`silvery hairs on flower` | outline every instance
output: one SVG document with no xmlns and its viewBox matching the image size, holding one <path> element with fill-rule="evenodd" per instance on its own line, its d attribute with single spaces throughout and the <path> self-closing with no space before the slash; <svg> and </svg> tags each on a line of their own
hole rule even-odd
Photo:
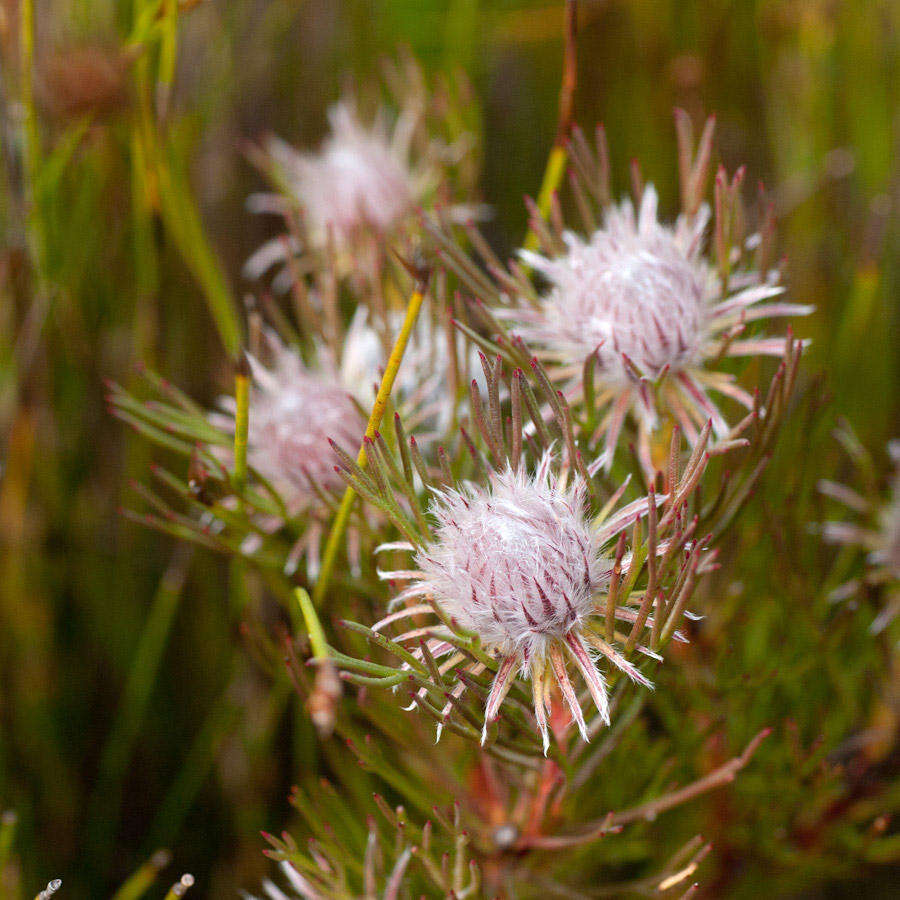
<svg viewBox="0 0 900 900">
<path fill-rule="evenodd" d="M 437 678 L 456 676 L 438 733 L 465 692 L 468 678 L 494 673 L 486 704 L 482 742 L 518 676 L 531 680 L 534 718 L 546 752 L 549 745 L 548 709 L 557 690 L 584 739 L 598 726 L 588 725 L 567 668 L 573 664 L 587 686 L 602 724 L 610 722 L 610 707 L 606 679 L 596 661 L 601 658 L 638 683 L 649 687 L 649 680 L 629 658 L 633 651 L 659 661 L 659 649 L 672 638 L 682 639 L 676 628 L 708 555 L 693 538 L 696 520 L 687 515 L 687 505 L 706 463 L 705 449 L 712 425 L 707 425 L 681 476 L 673 463 L 661 494 L 650 494 L 620 506 L 628 481 L 600 504 L 593 481 L 598 467 L 583 465 L 576 451 L 555 452 L 548 430 L 522 426 L 523 371 L 515 369 L 509 389 L 500 391 L 502 360 L 484 360 L 490 414 L 484 415 L 477 385 L 472 386 L 472 415 L 484 440 L 487 460 L 464 430 L 461 435 L 475 465 L 470 478 L 456 481 L 442 462 L 443 475 L 434 480 L 420 460 L 416 466 L 428 493 L 417 494 L 412 473 L 392 459 L 383 440 L 367 444 L 371 474 L 342 458 L 344 477 L 370 502 L 388 511 L 406 540 L 386 542 L 376 553 L 412 553 L 412 567 L 380 570 L 379 577 L 402 587 L 391 602 L 388 614 L 371 628 L 352 626 L 374 636 L 405 620 L 436 614 L 436 624 L 411 627 L 391 639 L 396 646 L 413 644 L 402 656 L 401 672 L 417 660 L 433 659 Z M 526 440 L 502 434 L 501 398 Z M 497 662 L 466 650 L 472 638 Z M 411 457 L 399 432 L 396 440 L 404 461 Z M 639 520 L 647 519 L 647 541 L 640 536 Z M 566 429 L 567 412 L 558 406 L 560 427 Z M 428 689 L 422 687 L 416 697 L 423 702 Z M 412 522 L 400 507 L 411 509 Z M 625 531 L 633 532 L 629 548 Z"/>
<path fill-rule="evenodd" d="M 440 201 L 457 221 L 483 215 L 483 206 L 470 201 L 475 179 L 464 163 L 474 147 L 469 133 L 449 134 L 446 120 L 435 128 L 436 110 L 445 110 L 460 102 L 453 95 L 431 93 L 419 68 L 409 60 L 393 70 L 392 106 L 380 105 L 372 118 L 362 115 L 359 100 L 348 94 L 328 110 L 328 132 L 317 151 L 303 151 L 272 135 L 251 155 L 276 188 L 275 192 L 253 194 L 247 199 L 250 211 L 281 216 L 289 230 L 264 244 L 245 262 L 244 275 L 254 281 L 276 267 L 273 288 L 278 292 L 286 292 L 294 279 L 294 257 L 327 256 L 337 275 L 359 277 L 361 270 L 376 278 L 390 245 L 412 253 L 416 238 L 416 222 L 420 211 Z"/>
<path fill-rule="evenodd" d="M 715 395 L 734 401 L 752 413 L 757 399 L 719 365 L 726 357 L 785 356 L 790 342 L 784 338 L 746 333 L 754 322 L 811 313 L 813 307 L 775 299 L 785 291 L 769 258 L 773 224 L 768 210 L 759 233 L 743 237 L 744 214 L 739 194 L 743 171 L 729 181 L 722 170 L 717 174 L 715 213 L 711 238 L 707 236 L 713 216 L 703 196 L 708 175 L 713 127 L 707 127 L 696 156 L 679 117 L 680 158 L 682 165 L 682 210 L 672 225 L 659 222 L 657 190 L 635 177 L 635 201 L 610 202 L 607 149 L 601 128 L 595 153 L 579 130 L 573 136 L 571 185 L 582 217 L 582 234 L 565 226 L 560 206 L 555 204 L 547 221 L 531 203 L 531 227 L 537 249 L 523 249 L 505 271 L 490 257 L 485 258 L 491 277 L 471 274 L 477 264 L 460 264 L 460 255 L 448 251 L 446 235 L 436 235 L 443 252 L 498 325 L 522 338 L 547 367 L 548 373 L 573 404 L 586 401 L 586 381 L 597 382 L 596 405 L 609 408 L 596 430 L 605 469 L 610 469 L 624 423 L 629 419 L 637 426 L 637 450 L 647 478 L 653 476 L 652 440 L 666 422 L 676 421 L 693 444 L 708 418 L 720 442 L 738 437 Z"/>
</svg>

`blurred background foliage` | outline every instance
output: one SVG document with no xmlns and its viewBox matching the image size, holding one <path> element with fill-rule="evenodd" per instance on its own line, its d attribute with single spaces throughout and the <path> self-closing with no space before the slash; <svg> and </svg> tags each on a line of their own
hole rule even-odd
<svg viewBox="0 0 900 900">
<path fill-rule="evenodd" d="M 244 610 L 260 608 L 265 587 L 238 565 L 186 550 L 119 517 L 118 506 L 135 504 L 128 485 L 151 465 L 147 447 L 106 413 L 104 378 L 126 382 L 144 361 L 205 403 L 230 386 L 232 354 L 240 343 L 243 261 L 270 233 L 271 222 L 245 212 L 244 199 L 261 181 L 244 156 L 245 144 L 271 130 L 299 145 L 316 145 L 345 76 L 366 80 L 398 45 L 408 45 L 430 71 L 463 68 L 473 83 L 483 148 L 481 192 L 496 212 L 486 229 L 495 246 L 508 254 L 525 231 L 524 193 L 536 193 L 555 129 L 563 4 L 546 0 L 161 0 L 1 0 L 2 90 L 0 213 L 0 807 L 19 812 L 16 846 L 21 883 L 29 889 L 61 875 L 67 897 L 103 897 L 159 846 L 171 847 L 177 866 L 198 876 L 197 896 L 235 896 L 236 885 L 253 886 L 266 869 L 257 832 L 289 823 L 288 787 L 310 761 L 307 717 L 293 706 L 286 678 L 263 675 L 240 639 Z M 732 532 L 724 569 L 706 592 L 707 622 L 653 695 L 651 718 L 667 724 L 671 756 L 714 766 L 764 725 L 776 729 L 735 785 L 667 816 L 665 827 L 687 838 L 700 829 L 715 845 L 703 872 L 710 896 L 811 893 L 893 895 L 900 835 L 867 856 L 867 829 L 896 830 L 865 804 L 877 789 L 900 809 L 896 744 L 867 744 L 868 764 L 860 770 L 854 737 L 891 717 L 891 644 L 868 635 L 871 608 L 827 603 L 827 589 L 851 562 L 819 544 L 807 526 L 826 517 L 815 480 L 845 471 L 831 428 L 844 414 L 883 466 L 885 441 L 898 433 L 900 230 L 900 6 L 892 0 L 586 0 L 581 4 L 576 120 L 608 126 L 617 192 L 626 191 L 629 160 L 636 156 L 669 211 L 678 199 L 672 106 L 718 117 L 717 152 L 729 170 L 746 163 L 748 186 L 762 180 L 775 196 L 792 300 L 818 306 L 802 333 L 813 338 L 801 400 L 762 488 Z M 700 740 L 716 724 L 726 746 Z"/>
</svg>

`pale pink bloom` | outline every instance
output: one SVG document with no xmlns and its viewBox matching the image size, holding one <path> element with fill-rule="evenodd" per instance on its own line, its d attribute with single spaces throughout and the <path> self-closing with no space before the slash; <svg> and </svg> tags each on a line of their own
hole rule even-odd
<svg viewBox="0 0 900 900">
<path fill-rule="evenodd" d="M 315 578 L 319 566 L 319 545 L 323 534 L 325 506 L 321 495 L 343 491 L 344 483 L 335 470 L 329 439 L 350 455 L 356 456 L 365 428 L 365 421 L 350 391 L 341 384 L 336 366 L 325 356 L 314 366 L 307 366 L 296 350 L 283 344 L 273 332 L 264 333 L 269 365 L 248 354 L 252 378 L 249 412 L 247 456 L 248 465 L 270 484 L 282 501 L 290 518 L 309 513 L 301 536 L 289 553 L 285 563 L 285 573 L 292 574 L 305 556 L 308 577 Z M 212 413 L 209 421 L 226 432 L 234 433 L 235 402 L 233 397 L 221 397 L 219 403 L 222 412 Z M 260 517 L 257 524 L 264 532 L 275 533 L 285 524 L 279 516 Z M 262 537 L 252 531 L 241 547 L 243 552 L 251 556 L 262 546 Z M 357 557 L 356 537 L 349 535 L 351 560 Z M 230 456 L 230 451 L 220 450 L 220 455 Z"/>
<path fill-rule="evenodd" d="M 577 479 L 568 482 L 551 471 L 551 456 L 546 453 L 533 475 L 512 471 L 492 472 L 489 488 L 473 485 L 439 491 L 430 509 L 436 521 L 433 542 L 415 553 L 416 569 L 381 573 L 382 577 L 411 583 L 391 605 L 418 598 L 430 598 L 462 629 L 478 635 L 484 647 L 501 660 L 486 707 L 484 737 L 517 673 L 532 679 L 536 720 L 547 749 L 549 738 L 546 711 L 551 682 L 555 680 L 582 734 L 587 738 L 585 719 L 567 671 L 567 658 L 581 674 L 604 722 L 609 722 L 609 703 L 604 679 L 594 660 L 602 655 L 636 681 L 649 686 L 647 679 L 590 626 L 603 605 L 613 563 L 604 550 L 615 536 L 648 511 L 647 497 L 623 508 L 598 527 L 588 518 L 585 483 Z M 436 637 L 430 649 L 444 672 L 464 661 L 451 644 Z M 431 609 L 425 602 L 387 616 L 375 628 Z M 403 543 L 386 545 L 383 549 L 414 548 Z"/>
<path fill-rule="evenodd" d="M 317 352 L 314 363 L 307 366 L 296 349 L 284 344 L 270 328 L 262 331 L 264 362 L 249 355 L 252 380 L 249 415 L 248 464 L 272 485 L 284 503 L 290 517 L 322 510 L 321 493 L 341 493 L 346 485 L 335 469 L 335 457 L 327 441 L 331 440 L 355 459 L 367 424 L 362 411 L 371 410 L 387 359 L 384 341 L 371 325 L 368 308 L 358 307 L 345 333 L 338 362 L 326 351 Z M 392 391 L 393 403 L 422 446 L 447 432 L 452 422 L 455 399 L 447 392 L 451 363 L 447 334 L 429 315 L 422 314 L 412 333 Z M 314 517 L 288 559 L 288 570 L 293 570 L 301 553 L 306 553 L 311 574 L 317 569 L 321 523 Z M 221 397 L 219 403 L 222 412 L 211 414 L 212 423 L 228 433 L 234 433 L 234 397 Z M 284 524 L 274 517 L 258 524 L 269 532 Z M 402 312 L 388 317 L 394 333 L 400 328 Z M 259 547 L 259 537 L 254 534 L 244 550 L 251 552 Z"/>
<path fill-rule="evenodd" d="M 427 445 L 432 438 L 446 435 L 452 424 L 456 400 L 451 394 L 453 360 L 449 341 L 454 341 L 456 363 L 462 369 L 468 361 L 468 368 L 476 377 L 483 389 L 485 384 L 475 348 L 459 340 L 455 333 L 448 333 L 426 308 L 418 317 L 411 333 L 393 388 L 392 399 L 408 430 L 414 432 L 420 444 Z M 341 383 L 351 391 L 365 409 L 371 407 L 387 361 L 384 342 L 371 323 L 372 316 L 367 307 L 361 306 L 356 310 L 344 337 L 339 373 Z M 387 313 L 387 323 L 391 337 L 399 333 L 405 314 L 398 310 Z"/>
<path fill-rule="evenodd" d="M 249 355 L 252 379 L 249 413 L 248 464 L 271 483 L 285 503 L 290 515 L 295 515 L 317 504 L 317 490 L 333 491 L 342 489 L 344 483 L 334 470 L 334 457 L 327 440 L 332 439 L 345 451 L 355 455 L 362 439 L 365 422 L 349 391 L 341 383 L 336 367 L 326 359 L 311 367 L 306 365 L 296 350 L 283 344 L 273 333 L 266 331 L 265 336 L 269 360 L 267 365 Z M 219 402 L 226 415 L 213 414 L 212 422 L 230 432 L 234 430 L 234 398 L 224 397 Z"/>
<path fill-rule="evenodd" d="M 443 147 L 436 141 L 426 140 L 427 150 L 422 151 L 422 103 L 410 103 L 391 125 L 388 114 L 383 110 L 371 125 L 362 123 L 351 101 L 341 101 L 328 111 L 330 130 L 317 152 L 304 152 L 273 136 L 263 148 L 270 167 L 274 169 L 283 188 L 283 194 L 254 194 L 247 201 L 252 211 L 285 215 L 300 213 L 303 239 L 309 246 L 301 246 L 296 237 L 284 235 L 267 242 L 245 262 L 244 276 L 255 280 L 293 255 L 334 246 L 338 270 L 343 273 L 357 266 L 378 268 L 370 251 L 411 223 L 418 208 L 429 203 L 445 180 L 444 169 L 469 150 L 464 141 L 456 148 Z M 453 218 L 481 216 L 481 206 L 451 206 L 447 212 Z M 296 274 L 287 266 L 277 274 L 272 286 L 279 290 L 287 290 Z"/>
<path fill-rule="evenodd" d="M 841 503 L 856 515 L 850 520 L 826 522 L 822 527 L 824 538 L 832 543 L 857 547 L 867 552 L 867 568 L 862 580 L 874 587 L 884 586 L 887 592 L 887 603 L 872 625 L 874 631 L 883 630 L 900 612 L 900 441 L 893 441 L 887 447 L 896 467 L 893 479 L 886 498 L 864 496 L 847 486 L 826 480 L 819 482 L 820 491 Z M 852 595 L 862 586 L 860 580 L 852 580 L 839 587 L 833 595 L 833 599 L 842 599 Z"/>
<path fill-rule="evenodd" d="M 578 482 L 563 490 L 552 484 L 548 472 L 539 470 L 534 478 L 508 470 L 493 475 L 489 492 L 473 485 L 439 493 L 431 509 L 436 519 L 435 543 L 415 557 L 423 575 L 421 584 L 464 629 L 479 634 L 484 644 L 506 655 L 517 651 L 528 657 L 544 652 L 545 640 L 561 639 L 573 628 L 579 628 L 594 609 L 594 593 L 603 583 L 603 565 L 585 513 L 584 485 Z"/>
<path fill-rule="evenodd" d="M 555 377 L 567 383 L 571 393 L 579 394 L 585 362 L 596 352 L 600 396 L 613 404 L 601 430 L 605 432 L 604 460 L 608 468 L 626 414 L 636 417 L 644 450 L 657 424 L 660 405 L 673 415 L 693 442 L 709 418 L 719 438 L 727 437 L 730 428 L 712 393 L 728 397 L 752 410 L 755 399 L 735 382 L 733 376 L 714 368 L 719 356 L 784 355 L 786 339 L 766 337 L 739 338 L 745 325 L 753 321 L 812 312 L 812 307 L 770 300 L 785 289 L 772 281 L 761 282 L 754 271 L 737 272 L 730 280 L 730 292 L 723 295 L 720 278 L 703 253 L 710 210 L 704 204 L 692 219 L 682 214 L 672 228 L 657 220 L 657 193 L 651 185 L 646 187 L 637 213 L 629 200 L 606 209 L 604 225 L 586 240 L 568 231 L 564 236 L 567 252 L 553 258 L 523 250 L 522 257 L 549 285 L 535 307 L 523 301 L 501 312 L 548 363 Z"/>
<path fill-rule="evenodd" d="M 350 102 L 340 102 L 328 111 L 330 130 L 318 152 L 302 152 L 277 137 L 269 138 L 263 149 L 284 190 L 284 194 L 254 194 L 247 200 L 251 211 L 289 215 L 298 209 L 302 219 L 304 240 L 311 246 L 302 248 L 293 236 L 280 236 L 264 244 L 246 262 L 243 273 L 250 279 L 259 278 L 272 267 L 307 249 L 322 250 L 331 242 L 345 266 L 351 264 L 347 253 L 361 240 L 383 238 L 407 219 L 426 189 L 411 162 L 410 129 L 400 127 L 392 134 L 383 116 L 371 127 L 364 126 Z M 287 289 L 294 275 L 288 266 L 282 269 L 275 282 L 276 289 Z"/>
<path fill-rule="evenodd" d="M 318 352 L 314 365 L 306 365 L 296 349 L 284 344 L 270 328 L 262 331 L 266 364 L 249 355 L 252 376 L 248 444 L 248 463 L 275 486 L 293 515 L 317 501 L 311 482 L 326 490 L 343 489 L 344 483 L 334 470 L 334 456 L 328 445 L 329 438 L 350 455 L 356 457 L 366 425 L 360 410 L 370 410 L 387 361 L 385 343 L 370 323 L 370 310 L 358 307 L 345 333 L 338 362 L 325 351 Z M 453 403 L 446 390 L 451 362 L 445 332 L 425 313 L 419 317 L 411 335 L 392 392 L 393 403 L 422 444 L 447 430 L 452 419 Z M 219 404 L 228 415 L 214 417 L 214 423 L 233 433 L 234 398 L 222 397 Z M 390 340 L 400 327 L 404 314 L 389 315 Z"/>
<path fill-rule="evenodd" d="M 358 228 L 369 228 L 378 232 L 388 232 L 409 212 L 416 197 L 415 175 L 409 164 L 409 147 L 399 134 L 392 136 L 382 120 L 370 128 L 363 125 L 350 105 L 343 101 L 329 110 L 330 133 L 316 154 L 298 153 L 284 142 L 273 139 L 269 147 L 274 160 L 281 167 L 292 193 L 302 208 L 311 231 L 323 239 L 331 232 L 338 243 L 350 242 Z"/>
</svg>

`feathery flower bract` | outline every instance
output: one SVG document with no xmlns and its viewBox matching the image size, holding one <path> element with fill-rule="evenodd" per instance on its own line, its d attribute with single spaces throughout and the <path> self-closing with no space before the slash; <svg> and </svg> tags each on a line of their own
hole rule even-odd
<svg viewBox="0 0 900 900">
<path fill-rule="evenodd" d="M 711 423 L 707 423 L 681 475 L 678 460 L 680 437 L 674 434 L 661 494 L 654 492 L 619 507 L 630 478 L 599 504 L 594 465 L 586 466 L 572 440 L 570 411 L 562 394 L 555 394 L 538 360 L 532 365 L 537 387 L 551 408 L 567 449 L 554 453 L 554 441 L 538 410 L 539 402 L 523 371 L 517 367 L 505 384 L 502 356 L 492 361 L 481 355 L 487 390 L 486 408 L 476 380 L 470 384 L 470 412 L 487 451 L 486 458 L 462 428 L 462 474 L 454 479 L 443 448 L 438 448 L 442 474 L 430 474 L 412 436 L 406 449 L 403 428 L 397 428 L 398 463 L 382 438 L 367 442 L 368 472 L 342 455 L 340 468 L 347 483 L 394 523 L 407 540 L 383 542 L 376 553 L 411 553 L 414 567 L 379 571 L 381 579 L 404 586 L 390 602 L 388 614 L 371 627 L 344 623 L 389 648 L 402 660 L 397 675 L 381 670 L 393 685 L 398 674 L 421 667 L 434 681 L 433 689 L 448 699 L 438 723 L 438 737 L 471 680 L 493 674 L 484 714 L 482 743 L 518 675 L 531 679 L 534 715 L 546 753 L 549 746 L 549 708 L 560 696 L 585 740 L 590 731 L 568 669 L 573 665 L 587 686 L 603 724 L 611 720 L 606 680 L 595 661 L 600 657 L 635 681 L 649 687 L 649 679 L 628 659 L 635 650 L 655 660 L 669 640 L 684 638 L 675 630 L 710 555 L 694 537 L 699 518 L 690 511 L 694 490 L 706 466 Z M 432 613 L 439 622 L 411 628 L 392 638 L 378 634 L 389 626 Z M 412 700 L 434 715 L 432 688 L 421 685 Z M 356 659 L 342 654 L 340 665 L 352 676 Z M 427 491 L 419 495 L 410 461 Z M 532 416 L 533 431 L 521 418 L 526 407 Z M 464 466 L 467 455 L 474 466 L 467 480 Z M 480 650 L 469 652 L 473 639 Z M 646 540 L 640 522 L 645 517 Z"/>
<path fill-rule="evenodd" d="M 296 515 L 313 503 L 319 490 L 339 490 L 342 481 L 335 473 L 327 440 L 332 439 L 346 452 L 353 452 L 360 443 L 365 426 L 363 418 L 350 393 L 342 384 L 335 366 L 323 360 L 314 368 L 308 367 L 295 349 L 285 346 L 272 332 L 266 332 L 271 365 L 266 366 L 252 355 L 248 355 L 253 382 L 250 404 L 248 442 L 248 463 L 269 481 L 283 499 L 291 515 Z M 214 415 L 213 422 L 233 432 L 234 398 L 224 397 L 219 403 L 230 416 Z"/>
<path fill-rule="evenodd" d="M 524 340 L 574 406 L 584 401 L 606 409 L 592 441 L 602 441 L 601 458 L 608 472 L 626 419 L 637 428 L 637 451 L 648 481 L 653 475 L 652 441 L 662 425 L 675 422 L 693 444 L 709 418 L 720 442 L 737 438 L 736 426 L 721 408 L 721 397 L 735 401 L 751 414 L 759 403 L 719 362 L 728 357 L 785 356 L 791 340 L 748 332 L 755 322 L 811 313 L 813 307 L 776 299 L 785 290 L 768 258 L 773 223 L 766 217 L 759 233 L 743 239 L 744 214 L 739 195 L 742 171 L 729 181 L 721 169 L 716 179 L 715 218 L 702 197 L 707 178 L 712 130 L 708 127 L 694 163 L 684 139 L 680 150 L 684 161 L 683 209 L 672 226 L 659 221 L 657 190 L 636 180 L 636 201 L 610 202 L 606 142 L 600 130 L 596 159 L 578 130 L 572 144 L 572 182 L 585 228 L 579 233 L 565 226 L 558 204 L 547 221 L 531 203 L 531 226 L 538 248 L 520 250 L 521 265 L 512 262 L 508 272 L 482 252 L 493 279 L 478 274 L 475 262 L 464 263 L 461 250 L 450 248 L 448 236 L 432 229 L 448 262 L 484 304 L 491 325 L 498 322 Z M 589 195 L 598 203 L 599 218 L 589 204 Z M 590 398 L 584 384 L 591 381 Z"/>
<path fill-rule="evenodd" d="M 735 338 L 750 321 L 810 313 L 813 307 L 779 301 L 766 303 L 785 289 L 750 270 L 731 277 L 732 291 L 724 290 L 717 269 L 702 255 L 710 210 L 704 205 L 692 219 L 683 214 L 672 228 L 657 220 L 657 196 L 652 184 L 644 189 L 638 212 L 629 199 L 607 209 L 603 227 L 584 239 L 569 231 L 562 235 L 567 251 L 555 257 L 524 251 L 521 256 L 550 285 L 534 307 L 523 301 L 504 311 L 503 315 L 544 360 L 552 377 L 579 391 L 584 366 L 596 357 L 599 384 L 612 405 L 605 429 L 604 460 L 610 466 L 623 419 L 630 412 L 637 421 L 644 460 L 650 435 L 660 423 L 660 406 L 673 415 L 688 436 L 696 436 L 705 420 L 711 417 L 717 438 L 726 439 L 731 429 L 713 394 L 731 397 L 751 412 L 755 398 L 737 384 L 734 376 L 709 365 L 724 356 L 784 355 L 787 341 L 780 337 Z"/>
<path fill-rule="evenodd" d="M 292 197 L 303 211 L 310 236 L 317 245 L 323 245 L 330 235 L 340 247 L 348 247 L 361 229 L 371 229 L 374 233 L 386 234 L 408 214 L 421 193 L 409 159 L 410 147 L 399 131 L 393 138 L 382 120 L 367 128 L 351 104 L 345 100 L 332 107 L 328 114 L 330 131 L 317 154 L 299 152 L 279 138 L 271 138 L 267 145 L 268 153 L 281 172 Z"/>
<path fill-rule="evenodd" d="M 417 658 L 427 649 L 444 673 L 469 666 L 470 674 L 482 675 L 486 664 L 468 659 L 442 625 L 473 635 L 498 662 L 486 705 L 482 742 L 517 674 L 531 679 L 535 719 L 546 751 L 549 745 L 548 708 L 557 689 L 585 740 L 589 729 L 568 670 L 571 663 L 581 675 L 604 724 L 610 723 L 607 683 L 595 660 L 602 657 L 634 681 L 650 687 L 649 679 L 626 657 L 633 648 L 656 660 L 660 638 L 680 637 L 674 630 L 691 592 L 703 553 L 689 542 L 682 508 L 705 463 L 697 454 L 675 492 L 679 496 L 644 497 L 616 509 L 624 484 L 597 515 L 590 512 L 587 484 L 546 450 L 531 474 L 510 462 L 489 472 L 488 483 L 437 487 L 429 511 L 433 523 L 428 541 L 385 543 L 379 551 L 412 551 L 416 568 L 380 572 L 382 579 L 409 583 L 391 602 L 392 611 L 373 627 L 373 631 L 434 609 L 443 624 L 423 630 L 415 628 L 393 639 L 399 643 L 429 634 L 428 646 L 412 653 Z M 650 538 L 637 561 L 626 549 L 624 533 L 643 517 L 648 517 Z M 684 577 L 678 583 L 678 602 L 669 593 L 668 573 L 659 571 L 657 556 L 665 551 L 668 565 L 676 560 Z M 652 556 L 646 594 L 630 594 L 646 554 Z M 657 506 L 668 501 L 665 524 L 681 523 L 671 542 L 664 540 Z M 652 648 L 637 643 L 645 628 L 653 631 Z M 616 630 L 618 622 L 631 623 L 632 633 L 627 637 Z M 622 590 L 623 565 L 632 575 L 628 590 Z M 457 699 L 464 691 L 463 680 L 452 691 Z M 656 625 L 648 597 L 656 601 Z M 615 643 L 627 645 L 627 653 L 616 648 Z"/>
<path fill-rule="evenodd" d="M 296 257 L 313 256 L 299 267 L 304 271 L 317 264 L 315 258 L 325 258 L 339 276 L 349 276 L 356 281 L 378 280 L 389 245 L 411 254 L 418 242 L 415 225 L 419 211 L 440 201 L 455 220 L 481 215 L 481 206 L 469 202 L 474 177 L 464 163 L 472 148 L 471 135 L 457 130 L 464 117 L 453 116 L 454 126 L 448 124 L 446 111 L 459 103 L 453 94 L 442 90 L 432 95 L 419 68 L 410 61 L 393 72 L 392 108 L 380 104 L 373 118 L 364 116 L 355 97 L 346 96 L 328 110 L 329 131 L 316 152 L 304 151 L 272 136 L 254 154 L 259 165 L 271 180 L 277 192 L 252 194 L 247 203 L 251 211 L 281 215 L 289 230 L 261 246 L 246 262 L 244 272 L 249 279 L 258 279 L 275 266 L 280 266 L 272 286 L 285 292 L 297 277 Z M 458 190 L 463 202 L 456 204 L 454 196 Z"/>
<path fill-rule="evenodd" d="M 888 453 L 896 467 L 886 496 L 878 493 L 874 484 L 870 484 L 864 494 L 848 486 L 824 479 L 818 483 L 820 491 L 840 503 L 854 514 L 854 518 L 840 521 L 835 520 L 824 523 L 821 534 L 831 543 L 858 548 L 866 553 L 866 570 L 861 579 L 853 579 L 839 586 L 831 597 L 836 600 L 848 597 L 859 591 L 863 584 L 886 591 L 886 603 L 872 625 L 873 632 L 882 631 L 900 612 L 900 441 L 889 442 Z M 849 429 L 845 428 L 837 432 L 840 440 L 867 472 L 872 470 L 872 464 L 868 452 L 862 447 Z"/>
<path fill-rule="evenodd" d="M 604 655 L 633 679 L 649 687 L 649 681 L 589 627 L 591 618 L 598 613 L 612 573 L 612 558 L 601 553 L 609 541 L 647 510 L 647 499 L 631 504 L 600 530 L 592 528 L 586 512 L 586 486 L 575 477 L 570 484 L 550 473 L 551 456 L 546 453 L 532 476 L 510 470 L 492 474 L 489 489 L 468 485 L 439 493 L 431 510 L 436 520 L 434 543 L 415 554 L 420 573 L 402 596 L 431 596 L 460 627 L 477 635 L 487 649 L 503 657 L 486 705 L 484 739 L 517 670 L 532 678 L 536 718 L 546 747 L 549 740 L 545 707 L 552 673 L 583 735 L 587 737 L 583 715 L 566 668 L 564 651 L 581 673 L 604 722 L 610 721 L 606 682 L 592 660 L 592 651 Z"/>
</svg>

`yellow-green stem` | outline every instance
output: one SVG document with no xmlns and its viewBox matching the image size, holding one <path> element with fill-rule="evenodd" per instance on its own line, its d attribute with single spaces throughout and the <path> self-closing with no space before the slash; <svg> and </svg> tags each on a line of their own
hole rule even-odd
<svg viewBox="0 0 900 900">
<path fill-rule="evenodd" d="M 247 478 L 247 449 L 249 425 L 249 387 L 250 381 L 246 358 L 242 356 L 235 378 L 235 397 L 236 403 L 234 445 L 234 484 L 239 496 L 243 495 Z"/>
<path fill-rule="evenodd" d="M 565 146 L 555 143 L 549 155 L 536 205 L 544 218 L 548 215 L 553 195 L 558 189 L 566 168 L 568 154 Z M 530 227 L 523 244 L 527 250 L 536 250 L 538 246 L 537 233 Z"/>
<path fill-rule="evenodd" d="M 307 591 L 299 587 L 293 592 L 300 608 L 310 638 L 310 642 L 315 658 L 328 658 L 328 646 L 324 631 L 313 604 Z"/>
<path fill-rule="evenodd" d="M 141 865 L 119 888 L 113 896 L 113 900 L 139 900 L 154 884 L 161 870 L 169 863 L 170 857 L 169 853 L 163 849 L 154 853 L 152 857 Z"/>
<path fill-rule="evenodd" d="M 404 321 L 388 361 L 365 432 L 366 438 L 372 439 L 381 423 L 400 364 L 424 297 L 424 285 L 421 281 L 416 285 L 409 302 Z M 313 592 L 313 604 L 318 607 L 324 598 L 338 551 L 356 495 L 353 487 L 347 486 L 326 543 L 321 570 Z M 366 467 L 367 459 L 364 441 L 357 456 L 357 464 L 362 468 Z"/>
</svg>

